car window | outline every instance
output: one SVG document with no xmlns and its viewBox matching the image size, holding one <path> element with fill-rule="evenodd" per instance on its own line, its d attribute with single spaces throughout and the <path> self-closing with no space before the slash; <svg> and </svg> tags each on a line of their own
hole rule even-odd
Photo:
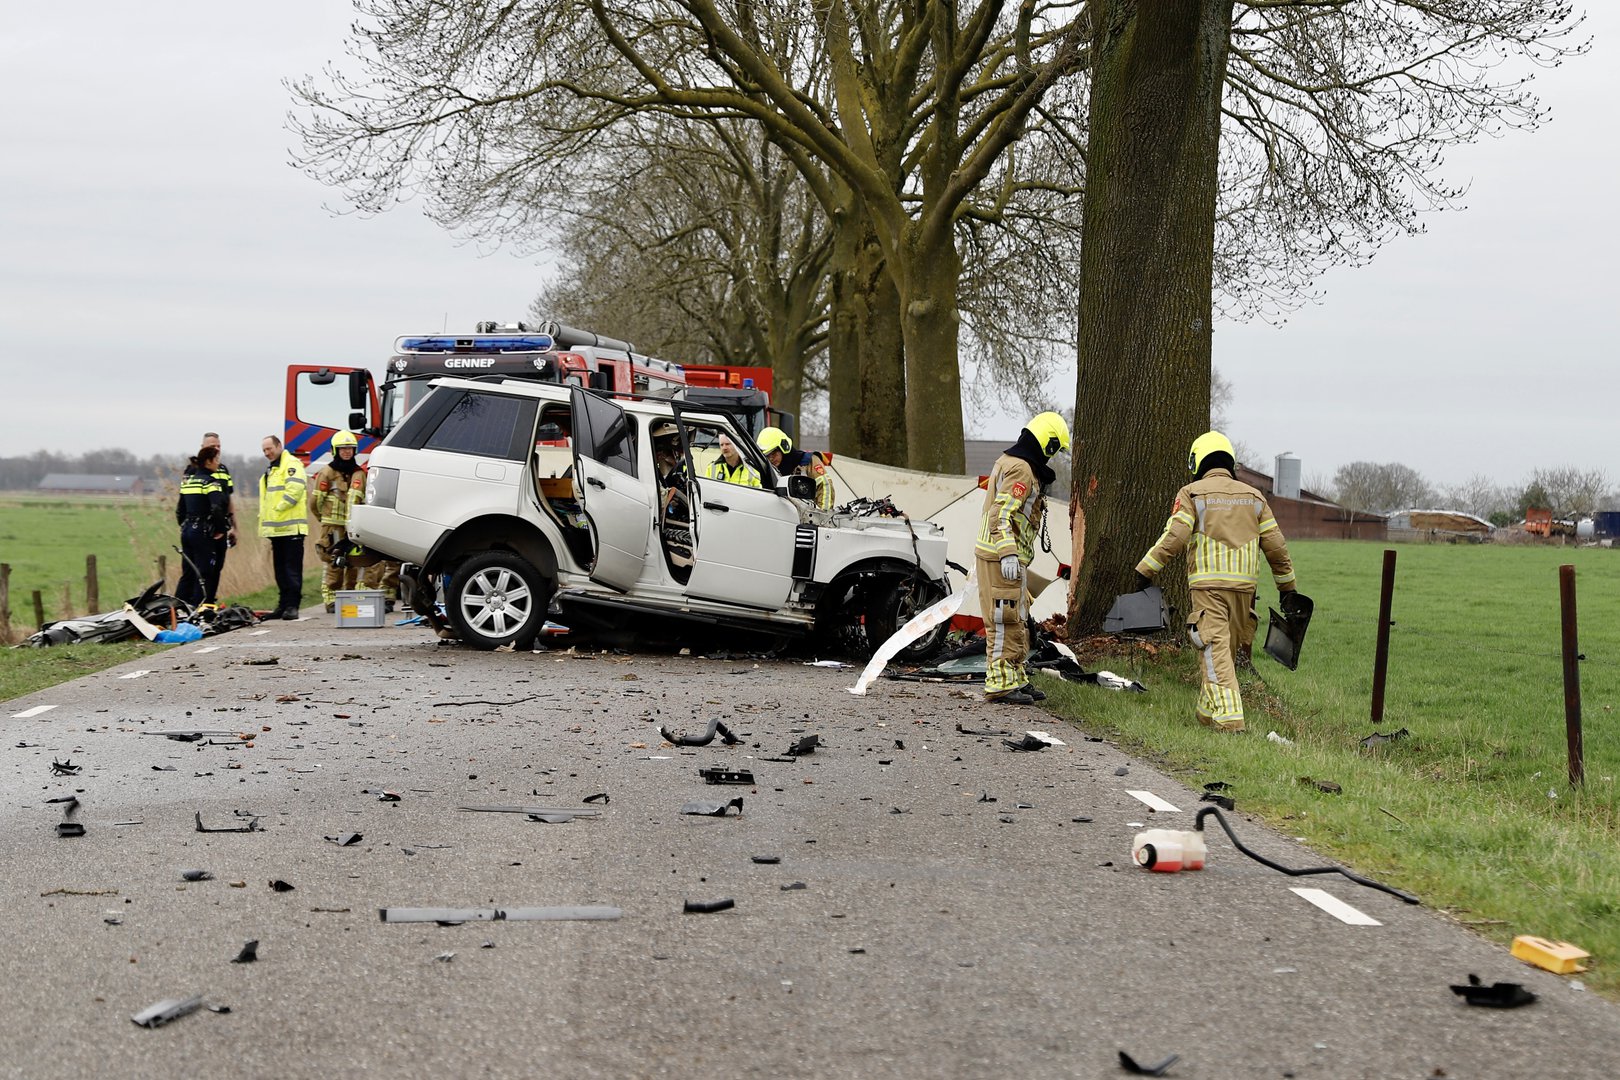
<svg viewBox="0 0 1620 1080">
<path fill-rule="evenodd" d="M 684 427 L 694 475 L 702 477 L 714 476 L 714 466 L 721 458 L 720 438 L 723 434 L 736 448 L 743 464 L 749 468 L 756 479 L 767 475 L 768 467 L 750 441 L 738 435 L 732 428 L 713 422 L 686 420 Z"/>
<path fill-rule="evenodd" d="M 494 394 L 468 392 L 447 413 L 423 445 L 429 449 L 523 461 L 528 458 L 537 404 L 533 400 Z"/>
<path fill-rule="evenodd" d="M 572 397 L 577 451 L 629 476 L 639 476 L 636 454 L 635 425 L 619 406 L 608 400 L 576 389 Z"/>
</svg>

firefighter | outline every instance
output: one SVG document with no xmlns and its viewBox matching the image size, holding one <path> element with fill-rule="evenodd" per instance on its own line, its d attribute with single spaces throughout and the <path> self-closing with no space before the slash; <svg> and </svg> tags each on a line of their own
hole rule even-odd
<svg viewBox="0 0 1620 1080">
<path fill-rule="evenodd" d="M 279 437 L 270 434 L 261 441 L 261 450 L 270 466 L 259 482 L 259 536 L 270 540 L 275 579 L 278 589 L 278 605 L 268 618 L 298 620 L 302 594 L 302 572 L 305 538 L 309 532 L 305 509 L 306 473 L 296 456 L 286 451 Z"/>
<path fill-rule="evenodd" d="M 1033 558 L 1036 538 L 1043 534 L 1046 492 L 1056 477 L 1048 462 L 1057 452 L 1070 450 L 1070 434 L 1065 420 L 1056 412 L 1044 412 L 1032 418 L 1020 432 L 1018 440 L 998 457 L 986 482 L 986 495 L 976 547 L 978 595 L 985 629 L 987 665 L 984 694 L 988 702 L 1030 705 L 1046 696 L 1031 684 L 1023 665 L 1030 649 L 1027 627 L 1030 603 L 1026 571 Z"/>
<path fill-rule="evenodd" d="M 384 594 L 385 611 L 391 613 L 395 610 L 398 593 L 401 562 L 373 557 L 375 561 L 354 563 L 364 567 L 361 576 L 362 588 L 378 590 Z M 355 506 L 365 501 L 366 489 L 369 474 L 366 466 L 362 465 L 351 477 L 348 495 L 348 502 L 351 515 Z"/>
<path fill-rule="evenodd" d="M 736 446 L 727 434 L 721 433 L 718 438 L 720 456 L 709 466 L 708 477 L 728 483 L 757 488 L 762 487 L 759 473 L 744 460 Z"/>
<path fill-rule="evenodd" d="M 1145 588 L 1170 561 L 1186 550 L 1191 603 L 1187 634 L 1199 651 L 1202 683 L 1194 712 L 1200 723 L 1226 733 L 1244 731 L 1243 705 L 1236 673 L 1236 656 L 1250 648 L 1258 625 L 1254 606 L 1261 554 L 1268 561 L 1285 613 L 1295 610 L 1296 581 L 1284 537 L 1262 493 L 1235 478 L 1235 455 L 1231 442 L 1219 431 L 1209 431 L 1193 441 L 1187 461 L 1195 480 L 1179 490 L 1162 536 L 1137 565 L 1138 585 Z"/>
<path fill-rule="evenodd" d="M 322 581 L 322 597 L 326 612 L 335 612 L 337 590 L 352 590 L 358 584 L 359 568 L 348 563 L 349 545 L 347 530 L 351 482 L 361 467 L 356 460 L 359 439 L 350 431 L 339 431 L 331 438 L 332 458 L 316 476 L 308 491 L 309 512 L 321 523 L 321 535 L 316 544 L 317 553 L 326 566 Z"/>
<path fill-rule="evenodd" d="M 832 511 L 835 501 L 835 487 L 827 469 L 827 460 L 822 454 L 802 450 L 794 451 L 792 439 L 780 428 L 770 426 L 761 430 L 756 440 L 757 446 L 780 476 L 795 473 L 812 477 L 815 482 L 815 507 L 824 510 Z"/>
<path fill-rule="evenodd" d="M 219 570 L 216 560 L 216 544 L 223 542 L 229 527 L 228 514 L 229 498 L 217 477 L 219 449 L 205 445 L 190 459 L 181 481 L 176 507 L 176 519 L 181 529 L 182 571 L 175 595 L 193 608 L 216 607 Z"/>
</svg>

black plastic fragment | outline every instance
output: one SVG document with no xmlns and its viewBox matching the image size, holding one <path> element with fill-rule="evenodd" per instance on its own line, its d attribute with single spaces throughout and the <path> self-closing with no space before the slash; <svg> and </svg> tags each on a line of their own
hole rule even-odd
<svg viewBox="0 0 1620 1080">
<path fill-rule="evenodd" d="M 358 832 L 350 832 L 331 836 L 325 836 L 324 839 L 340 846 L 351 846 L 360 842 L 363 838 L 363 834 Z"/>
<path fill-rule="evenodd" d="M 1376 732 L 1358 741 L 1363 749 L 1370 750 L 1375 749 L 1384 743 L 1399 740 L 1409 737 L 1410 732 L 1404 727 L 1393 732 L 1386 734 Z"/>
<path fill-rule="evenodd" d="M 1211 792 L 1224 792 L 1232 789 L 1232 785 L 1224 781 L 1213 781 L 1203 785 L 1203 790 Z"/>
<path fill-rule="evenodd" d="M 981 792 L 980 797 L 975 801 L 982 803 L 992 803 L 997 801 L 997 797 L 991 796 L 986 792 Z"/>
<path fill-rule="evenodd" d="M 799 739 L 785 750 L 785 754 L 790 757 L 797 757 L 813 753 L 820 744 L 820 738 L 818 734 L 810 734 Z"/>
<path fill-rule="evenodd" d="M 796 891 L 807 890 L 807 883 L 800 881 L 782 885 L 780 888 L 781 891 Z"/>
<path fill-rule="evenodd" d="M 237 810 L 237 815 L 248 819 L 246 825 L 230 827 L 208 827 L 203 824 L 199 811 L 195 813 L 196 831 L 204 833 L 247 833 L 259 831 L 258 816 L 249 815 Z"/>
<path fill-rule="evenodd" d="M 257 958 L 258 939 L 246 941 L 239 953 L 231 962 L 239 964 L 243 964 L 256 962 Z"/>
<path fill-rule="evenodd" d="M 431 922 L 447 926 L 479 921 L 608 921 L 620 919 L 623 909 L 604 905 L 575 906 L 486 908 L 379 908 L 380 921 L 387 923 L 422 923 Z"/>
<path fill-rule="evenodd" d="M 63 761 L 52 760 L 51 767 L 53 775 L 68 776 L 75 775 L 80 772 L 82 765 L 76 765 L 72 763 L 70 759 Z"/>
<path fill-rule="evenodd" d="M 1123 776 L 1128 775 L 1129 771 L 1128 766 L 1119 766 L 1114 770 L 1114 775 L 1119 776 Z"/>
<path fill-rule="evenodd" d="M 1048 749 L 1049 743 L 1031 734 L 1026 733 L 1022 740 L 1016 741 L 1004 738 L 1003 744 L 1013 751 L 1026 752 L 1036 752 Z"/>
<path fill-rule="evenodd" d="M 752 862 L 758 864 L 779 864 L 781 860 L 780 855 L 756 855 L 751 857 Z"/>
<path fill-rule="evenodd" d="M 1230 796 L 1219 794 L 1214 791 L 1205 791 L 1200 797 L 1200 801 L 1213 803 L 1229 811 L 1235 810 L 1235 800 Z"/>
<path fill-rule="evenodd" d="M 713 785 L 752 785 L 756 783 L 754 775 L 750 770 L 730 770 L 718 765 L 707 768 L 699 768 L 699 774 L 706 783 Z"/>
<path fill-rule="evenodd" d="M 85 826 L 79 822 L 64 821 L 57 824 L 56 832 L 59 838 L 81 837 L 85 835 Z"/>
<path fill-rule="evenodd" d="M 1010 732 L 1005 730 L 973 730 L 966 727 L 960 721 L 956 725 L 956 732 L 972 736 L 987 737 L 997 737 L 1010 735 Z"/>
<path fill-rule="evenodd" d="M 566 824 L 576 820 L 574 815 L 566 813 L 536 813 L 527 815 L 528 820 L 539 823 L 552 824 Z"/>
<path fill-rule="evenodd" d="M 162 1000 L 131 1016 L 131 1020 L 136 1024 L 148 1028 L 156 1028 L 198 1010 L 203 1004 L 203 997 L 200 995 L 187 998 Z"/>
<path fill-rule="evenodd" d="M 708 727 L 702 736 L 690 736 L 672 733 L 667 726 L 660 726 L 659 733 L 664 739 L 677 746 L 707 746 L 719 733 L 725 745 L 737 745 L 740 741 L 717 716 L 710 720 Z"/>
<path fill-rule="evenodd" d="M 181 876 L 184 881 L 191 882 L 198 882 L 212 880 L 213 876 L 210 872 L 200 869 L 188 869 L 181 872 Z"/>
<path fill-rule="evenodd" d="M 1477 975 L 1469 974 L 1467 985 L 1452 985 L 1451 990 L 1456 994 L 1463 997 L 1469 1005 L 1492 1008 L 1515 1008 L 1532 1003 L 1537 1000 L 1537 995 L 1517 983 L 1497 982 L 1487 986 L 1483 984 Z"/>
<path fill-rule="evenodd" d="M 602 792 L 591 795 L 585 797 L 582 801 L 587 804 L 599 802 L 605 804 L 610 803 L 610 797 L 608 793 Z"/>
<path fill-rule="evenodd" d="M 727 812 L 731 807 L 735 806 L 740 817 L 743 813 L 743 797 L 737 797 L 725 802 L 701 800 L 684 803 L 680 812 L 685 815 L 714 816 L 727 816 Z"/>
<path fill-rule="evenodd" d="M 715 913 L 733 908 L 736 902 L 733 898 L 727 897 L 714 900 L 685 900 L 683 909 L 683 913 Z"/>
<path fill-rule="evenodd" d="M 1155 1064 L 1148 1065 L 1140 1064 L 1122 1049 L 1118 1054 L 1121 1066 L 1128 1072 L 1137 1075 L 1160 1077 L 1179 1059 L 1179 1055 L 1171 1055 L 1162 1061 Z"/>
<path fill-rule="evenodd" d="M 375 795 L 379 801 L 383 802 L 396 803 L 402 801 L 402 797 L 399 793 L 384 789 L 362 789 L 362 794 L 368 794 Z"/>
<path fill-rule="evenodd" d="M 273 891 L 280 892 L 289 892 L 295 889 L 294 885 L 281 879 L 270 879 L 269 886 Z"/>
</svg>

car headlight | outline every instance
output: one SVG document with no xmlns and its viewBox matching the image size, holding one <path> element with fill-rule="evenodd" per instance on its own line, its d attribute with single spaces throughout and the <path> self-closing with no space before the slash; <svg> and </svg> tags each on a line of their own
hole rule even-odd
<svg viewBox="0 0 1620 1080">
<path fill-rule="evenodd" d="M 400 470 L 391 468 L 372 466 L 368 470 L 369 475 L 365 496 L 365 505 L 383 508 L 394 508 L 396 504 Z"/>
</svg>

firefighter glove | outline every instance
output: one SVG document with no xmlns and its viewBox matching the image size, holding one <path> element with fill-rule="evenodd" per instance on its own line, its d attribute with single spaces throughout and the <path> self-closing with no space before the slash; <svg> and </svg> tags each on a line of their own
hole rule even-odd
<svg viewBox="0 0 1620 1080">
<path fill-rule="evenodd" d="M 1280 603 L 1283 613 L 1288 616 L 1293 616 L 1305 607 L 1296 591 L 1290 590 L 1281 594 Z"/>
<path fill-rule="evenodd" d="M 1005 581 L 1012 582 L 1019 580 L 1020 574 L 1020 563 L 1017 555 L 1009 554 L 1001 558 L 1000 563 L 1001 575 Z"/>
<path fill-rule="evenodd" d="M 1152 586 L 1152 580 L 1138 571 L 1134 573 L 1134 591 L 1139 592 L 1143 591 Z"/>
</svg>

